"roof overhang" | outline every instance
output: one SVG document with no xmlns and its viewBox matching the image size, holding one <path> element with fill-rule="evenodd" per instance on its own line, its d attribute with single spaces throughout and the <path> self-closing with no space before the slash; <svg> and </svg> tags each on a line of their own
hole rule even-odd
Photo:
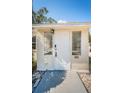
<svg viewBox="0 0 124 93">
<path fill-rule="evenodd" d="M 90 23 L 83 23 L 71 24 L 67 23 L 69 24 L 65 23 L 67 24 L 34 24 L 32 25 L 32 29 L 38 29 L 36 30 L 40 32 L 43 31 L 47 31 L 51 29 L 58 30 L 69 30 L 67 31 L 71 30 L 75 30 L 88 29 L 90 28 Z"/>
</svg>

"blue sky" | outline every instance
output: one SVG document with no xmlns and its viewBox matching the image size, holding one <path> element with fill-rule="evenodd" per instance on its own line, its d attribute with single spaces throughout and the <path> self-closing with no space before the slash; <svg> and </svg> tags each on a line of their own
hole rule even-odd
<svg viewBox="0 0 124 93">
<path fill-rule="evenodd" d="M 46 15 L 53 18 L 58 21 L 59 20 L 63 20 L 69 22 L 90 22 L 91 20 L 91 0 L 33 0 L 33 8 L 36 12 L 39 8 L 46 7 L 48 9 L 49 13 Z"/>
</svg>

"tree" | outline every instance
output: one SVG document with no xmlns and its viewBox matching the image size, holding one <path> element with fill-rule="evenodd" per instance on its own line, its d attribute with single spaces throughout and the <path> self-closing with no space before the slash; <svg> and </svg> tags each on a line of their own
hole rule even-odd
<svg viewBox="0 0 124 93">
<path fill-rule="evenodd" d="M 50 17 L 49 17 L 47 21 L 49 21 L 46 23 L 57 23 L 57 21 Z"/>
<path fill-rule="evenodd" d="M 50 17 L 49 18 L 46 16 L 48 12 L 47 8 L 45 7 L 43 7 L 36 12 L 32 10 L 32 23 L 35 24 L 39 24 L 42 23 L 40 24 L 49 23 L 57 23 L 57 21 Z"/>
<path fill-rule="evenodd" d="M 32 23 L 36 23 L 36 14 L 32 9 Z"/>
<path fill-rule="evenodd" d="M 39 9 L 37 13 L 41 16 L 43 16 L 47 14 L 48 12 L 47 8 L 46 7 L 42 7 L 44 8 Z"/>
</svg>

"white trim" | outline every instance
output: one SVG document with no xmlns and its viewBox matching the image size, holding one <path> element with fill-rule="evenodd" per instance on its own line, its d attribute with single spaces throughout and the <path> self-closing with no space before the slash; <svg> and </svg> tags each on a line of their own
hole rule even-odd
<svg viewBox="0 0 124 93">
<path fill-rule="evenodd" d="M 77 26 L 90 26 L 90 23 L 68 23 L 66 24 L 34 24 L 32 25 L 33 29 L 35 27 L 64 27 Z"/>
</svg>

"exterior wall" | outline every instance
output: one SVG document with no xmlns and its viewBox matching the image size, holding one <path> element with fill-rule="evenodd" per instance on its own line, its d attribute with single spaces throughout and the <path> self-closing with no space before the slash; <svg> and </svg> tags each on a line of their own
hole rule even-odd
<svg viewBox="0 0 124 93">
<path fill-rule="evenodd" d="M 36 44 L 37 50 L 37 70 L 43 70 L 40 68 L 45 68 L 43 67 L 44 63 L 44 55 L 43 57 L 44 54 L 43 52 L 44 46 L 43 42 L 44 44 L 43 39 L 43 33 L 38 33 L 37 36 L 37 40 L 36 38 L 37 44 L 36 42 L 37 46 Z"/>
<path fill-rule="evenodd" d="M 88 38 L 88 27 L 70 27 L 66 28 L 59 27 L 55 28 L 53 29 L 55 29 L 54 38 L 54 44 L 57 44 L 58 49 L 58 53 L 57 55 L 59 56 L 55 57 L 54 54 L 50 56 L 44 56 L 44 37 L 43 32 L 45 31 L 49 31 L 49 28 L 42 28 L 44 29 L 40 28 L 36 28 L 38 33 L 37 36 L 37 70 L 47 70 L 45 69 L 52 70 L 69 70 L 70 68 L 74 70 L 88 70 L 89 68 L 89 51 L 88 47 L 89 49 Z M 81 57 L 80 55 L 79 59 L 75 59 L 73 55 L 72 57 L 72 31 L 79 31 L 83 32 L 81 34 Z"/>
</svg>

